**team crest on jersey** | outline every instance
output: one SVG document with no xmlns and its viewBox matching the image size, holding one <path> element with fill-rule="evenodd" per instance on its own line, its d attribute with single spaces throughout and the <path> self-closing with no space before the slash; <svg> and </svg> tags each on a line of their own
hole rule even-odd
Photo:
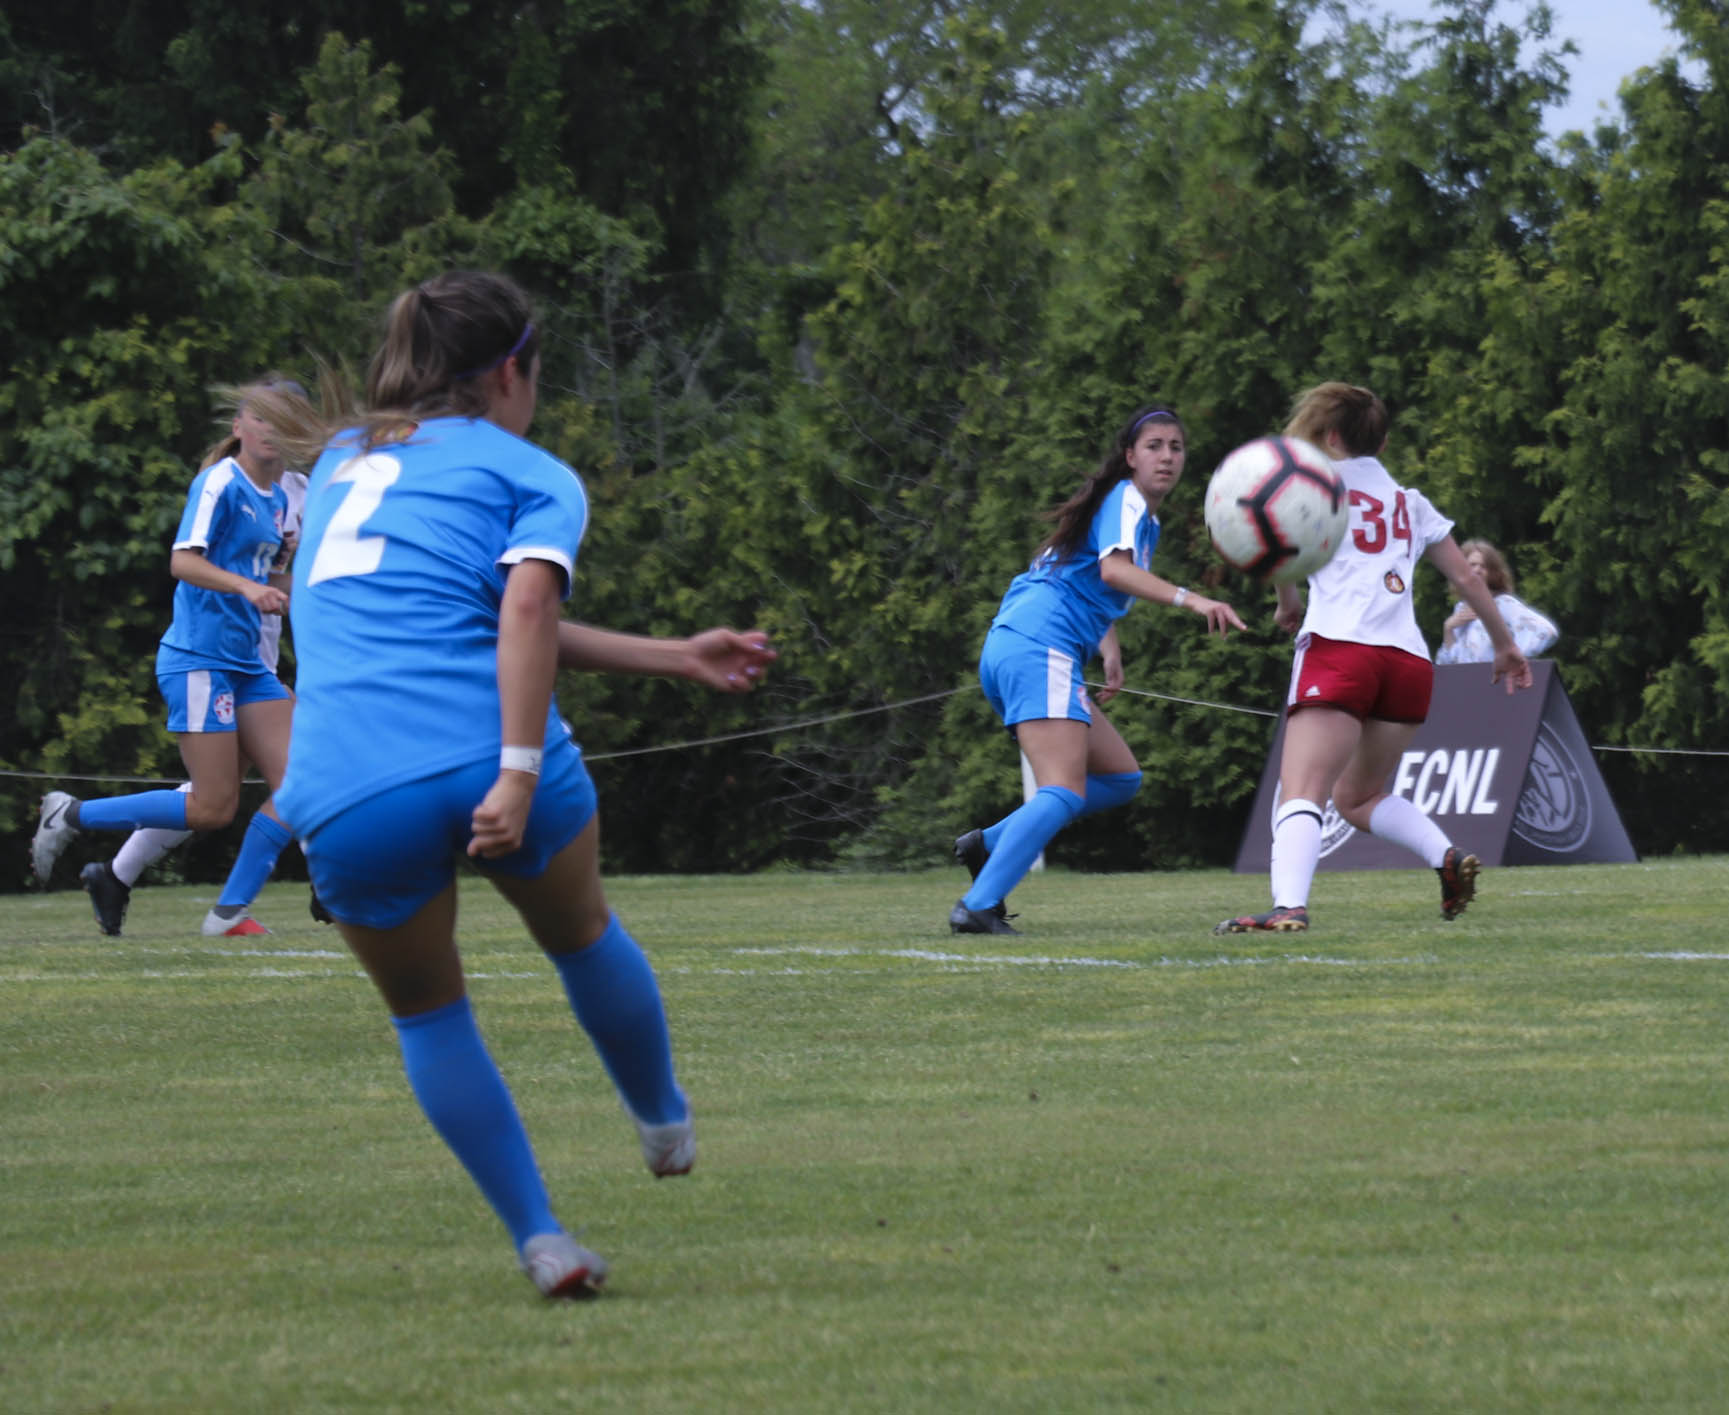
<svg viewBox="0 0 1729 1415">
<path fill-rule="evenodd" d="M 216 720 L 220 723 L 225 725 L 233 723 L 235 719 L 235 706 L 233 692 L 221 692 L 214 697 L 212 707 Z"/>
<path fill-rule="evenodd" d="M 1388 591 L 1396 595 L 1404 593 L 1406 588 L 1405 582 L 1396 570 L 1389 570 L 1384 577 L 1384 584 Z"/>
</svg>

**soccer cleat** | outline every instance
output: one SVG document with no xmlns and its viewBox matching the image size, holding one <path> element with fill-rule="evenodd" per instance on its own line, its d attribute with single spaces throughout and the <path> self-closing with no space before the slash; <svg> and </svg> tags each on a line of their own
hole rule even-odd
<svg viewBox="0 0 1729 1415">
<path fill-rule="evenodd" d="M 1239 916 L 1221 921 L 1212 931 L 1216 935 L 1267 932 L 1287 933 L 1307 931 L 1309 925 L 1306 906 L 1275 907 L 1264 914 Z"/>
<path fill-rule="evenodd" d="M 953 847 L 954 858 L 968 870 L 969 877 L 975 880 L 989 858 L 990 852 L 985 845 L 982 830 L 974 829 L 956 838 Z"/>
<path fill-rule="evenodd" d="M 324 905 L 319 897 L 315 887 L 311 887 L 309 903 L 309 911 L 312 918 L 315 922 L 328 925 L 336 923 L 334 917 Z"/>
<path fill-rule="evenodd" d="M 1000 904 L 991 909 L 975 910 L 968 908 L 962 900 L 957 902 L 951 911 L 949 922 L 952 933 L 1011 935 L 1019 936 L 1019 931 L 1009 925 L 1004 905 Z"/>
<path fill-rule="evenodd" d="M 550 1299 L 578 1299 L 595 1296 L 607 1275 L 607 1264 L 600 1256 L 583 1247 L 567 1234 L 560 1232 L 533 1236 L 523 1245 L 519 1257 L 520 1266 L 543 1296 Z"/>
<path fill-rule="evenodd" d="M 688 1116 L 682 1121 L 656 1125 L 647 1124 L 633 1116 L 640 1138 L 644 1160 L 649 1170 L 656 1178 L 681 1176 L 689 1173 L 694 1165 L 696 1150 L 693 1123 Z"/>
<path fill-rule="evenodd" d="M 231 917 L 223 917 L 213 908 L 206 916 L 201 926 L 201 933 L 207 937 L 250 937 L 269 936 L 272 932 L 253 918 L 246 909 Z"/>
<path fill-rule="evenodd" d="M 1457 918 L 1475 897 L 1477 877 L 1480 871 L 1480 862 L 1476 856 L 1463 852 L 1457 847 L 1448 847 L 1442 866 L 1436 869 L 1441 885 L 1441 915 L 1444 920 L 1451 921 Z"/>
<path fill-rule="evenodd" d="M 65 819 L 70 808 L 77 804 L 77 798 L 63 791 L 51 791 L 42 798 L 38 825 L 31 843 L 32 871 L 41 886 L 47 888 L 54 865 L 79 829 Z"/>
<path fill-rule="evenodd" d="M 103 935 L 120 937 L 130 898 L 130 887 L 118 879 L 108 862 L 91 862 L 83 867 L 79 876 L 82 886 L 90 896 L 95 917 Z"/>
</svg>

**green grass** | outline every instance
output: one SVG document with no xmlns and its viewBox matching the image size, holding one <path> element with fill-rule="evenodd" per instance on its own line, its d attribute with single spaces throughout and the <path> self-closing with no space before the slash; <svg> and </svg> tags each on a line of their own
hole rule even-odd
<svg viewBox="0 0 1729 1415">
<path fill-rule="evenodd" d="M 197 938 L 209 890 L 140 889 L 123 940 L 100 939 L 79 892 L 0 897 L 0 1406 L 9 1411 L 1359 1411 L 1713 1411 L 1729 1408 L 1729 1016 L 1728 859 L 1492 872 L 1463 921 L 1440 922 L 1432 876 L 1420 872 L 1321 876 L 1312 933 L 1296 938 L 1211 938 L 1214 919 L 1261 903 L 1265 881 L 1226 875 L 1036 876 L 1017 893 L 1022 938 L 951 938 L 943 925 L 961 875 L 622 879 L 610 893 L 659 968 L 703 1145 L 693 1177 L 657 1184 L 547 969 L 484 885 L 465 885 L 463 931 L 478 1015 L 526 1117 L 562 1216 L 615 1265 L 608 1295 L 593 1304 L 542 1304 L 515 1269 L 504 1233 L 411 1103 L 382 1010 L 333 935 L 306 919 L 304 887 L 272 886 L 259 907 L 278 935 L 245 943 Z"/>
</svg>

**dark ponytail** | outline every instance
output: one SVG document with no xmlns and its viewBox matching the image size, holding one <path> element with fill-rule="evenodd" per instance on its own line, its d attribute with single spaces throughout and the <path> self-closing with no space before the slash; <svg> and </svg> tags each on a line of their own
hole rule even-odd
<svg viewBox="0 0 1729 1415">
<path fill-rule="evenodd" d="M 1138 409 L 1118 431 L 1111 451 L 1096 470 L 1066 502 L 1044 514 L 1045 519 L 1054 523 L 1054 529 L 1038 548 L 1035 559 L 1051 551 L 1058 560 L 1070 558 L 1080 550 L 1092 521 L 1106 495 L 1129 474 L 1127 455 L 1142 429 L 1149 423 L 1171 423 L 1187 438 L 1181 419 L 1175 412 L 1159 404 L 1147 404 Z"/>
</svg>

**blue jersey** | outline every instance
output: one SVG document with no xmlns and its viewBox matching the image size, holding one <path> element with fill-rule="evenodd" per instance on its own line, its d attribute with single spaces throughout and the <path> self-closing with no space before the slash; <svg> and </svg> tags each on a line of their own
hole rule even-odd
<svg viewBox="0 0 1729 1415">
<path fill-rule="evenodd" d="M 1038 643 L 1070 652 L 1081 665 L 1089 661 L 1114 620 L 1125 614 L 1136 597 L 1107 587 L 1100 574 L 1102 558 L 1116 550 L 1129 550 L 1136 566 L 1148 571 L 1159 536 L 1159 521 L 1148 511 L 1145 498 L 1127 477 L 1107 492 L 1077 552 L 1060 559 L 1048 549 L 1012 582 L 991 625 L 1010 628 Z"/>
<path fill-rule="evenodd" d="M 278 484 L 260 490 L 233 458 L 225 458 L 200 472 L 193 482 L 172 548 L 200 551 L 213 566 L 263 584 L 280 549 L 288 499 Z M 217 669 L 254 673 L 268 672 L 260 657 L 261 614 L 244 595 L 202 588 L 180 580 L 175 589 L 173 619 L 160 644 L 156 667 L 158 674 Z"/>
<path fill-rule="evenodd" d="M 308 488 L 293 572 L 291 609 L 298 668 L 289 764 L 275 807 L 297 835 L 305 837 L 336 814 L 385 790 L 498 756 L 501 738 L 497 661 L 500 604 L 509 567 L 531 558 L 559 566 L 567 594 L 587 516 L 587 496 L 574 471 L 549 454 L 486 420 L 445 417 L 426 421 L 406 440 L 359 454 L 351 439 L 339 439 L 318 459 Z M 550 746 L 569 735 L 550 703 L 544 741 Z"/>
</svg>

